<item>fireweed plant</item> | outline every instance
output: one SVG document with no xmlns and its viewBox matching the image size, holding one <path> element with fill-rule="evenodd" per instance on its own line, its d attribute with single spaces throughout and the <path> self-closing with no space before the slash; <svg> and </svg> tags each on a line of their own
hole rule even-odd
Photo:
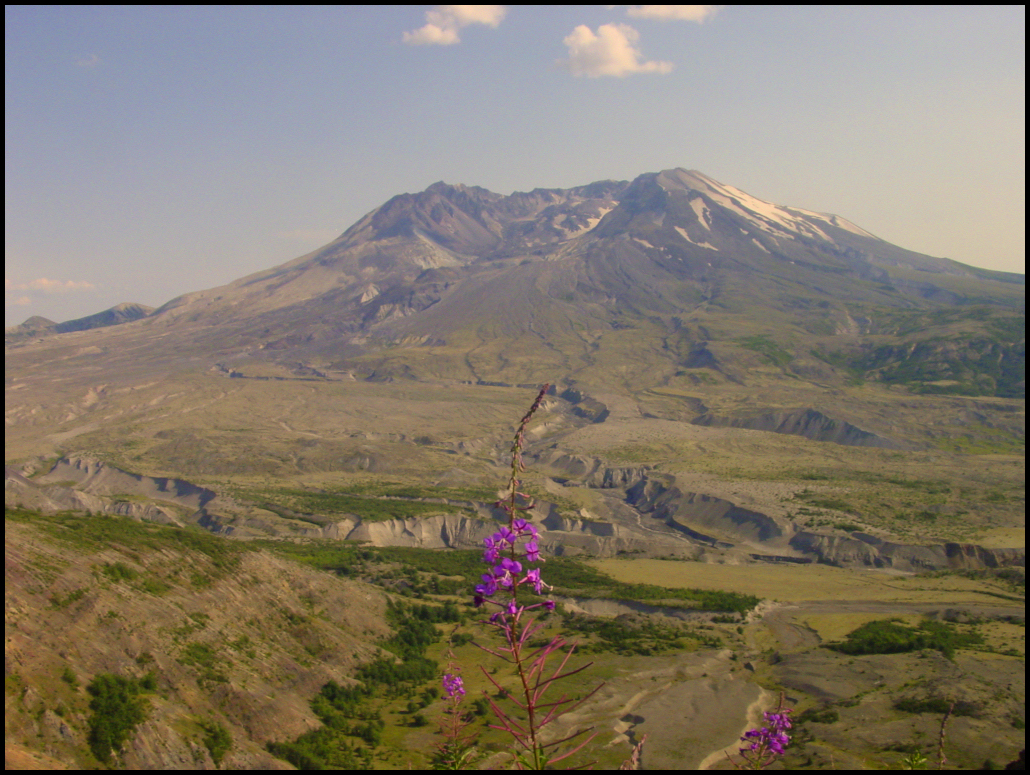
<svg viewBox="0 0 1030 775">
<path fill-rule="evenodd" d="M 550 386 L 545 383 L 519 424 L 511 446 L 511 472 L 506 496 L 496 504 L 508 516 L 508 524 L 486 539 L 483 562 L 489 567 L 474 590 L 474 606 L 495 610 L 483 624 L 496 629 L 502 642 L 500 647 L 477 646 L 511 664 L 519 682 L 516 690 L 510 693 L 482 667 L 484 674 L 497 690 L 499 697 L 507 697 L 516 706 L 514 711 L 504 710 L 493 697 L 486 697 L 498 722 L 490 727 L 508 732 L 514 740 L 513 763 L 520 769 L 542 770 L 578 752 L 592 739 L 593 734 L 559 755 L 556 748 L 588 733 L 584 730 L 545 743 L 540 732 L 551 722 L 585 702 L 600 686 L 576 701 L 564 694 L 556 700 L 545 699 L 545 694 L 559 681 L 574 675 L 589 667 L 592 663 L 573 669 L 565 669 L 575 648 L 558 635 L 542 647 L 534 648 L 528 641 L 543 628 L 533 610 L 554 611 L 555 603 L 551 600 L 528 604 L 519 599 L 519 590 L 529 585 L 537 597 L 552 589 L 543 579 L 539 567 L 528 567 L 541 563 L 537 528 L 520 515 L 530 510 L 534 504 L 530 497 L 519 491 L 521 473 L 525 470 L 522 455 L 527 425 L 540 406 Z M 555 667 L 548 664 L 549 659 L 559 651 L 565 651 Z"/>
<path fill-rule="evenodd" d="M 462 706 L 466 693 L 462 677 L 456 674 L 458 669 L 452 666 L 455 673 L 448 672 L 443 678 L 443 687 L 447 705 L 444 711 L 444 720 L 440 722 L 440 733 L 443 739 L 437 746 L 431 760 L 434 769 L 449 770 L 470 769 L 481 756 L 476 749 L 477 733 L 468 730 L 473 718 Z"/>
<path fill-rule="evenodd" d="M 787 732 L 792 726 L 789 716 L 791 709 L 784 707 L 784 696 L 781 692 L 777 707 L 772 711 L 764 712 L 766 726 L 749 730 L 740 739 L 743 744 L 739 751 L 743 764 L 734 763 L 738 769 L 764 769 L 784 754 L 790 742 L 790 738 Z"/>
<path fill-rule="evenodd" d="M 498 697 L 510 699 L 517 710 L 507 711 L 485 692 L 486 698 L 498 722 L 489 726 L 509 733 L 516 743 L 512 753 L 516 768 L 540 770 L 548 768 L 582 750 L 597 734 L 591 734 L 563 754 L 556 749 L 591 731 L 585 730 L 545 743 L 540 731 L 549 723 L 580 706 L 604 685 L 599 685 L 577 701 L 563 694 L 559 699 L 544 701 L 544 696 L 555 683 L 587 669 L 592 663 L 571 670 L 566 667 L 575 647 L 557 635 L 542 647 L 532 648 L 530 638 L 543 629 L 534 610 L 554 611 L 554 600 L 527 604 L 519 600 L 519 589 L 529 585 L 537 597 L 552 589 L 543 579 L 539 567 L 527 567 L 541 563 L 538 528 L 519 515 L 533 509 L 533 499 L 519 490 L 521 473 L 525 470 L 522 453 L 527 425 L 540 406 L 550 386 L 545 383 L 519 424 L 511 446 L 511 467 L 507 495 L 495 504 L 508 516 L 508 524 L 484 540 L 483 562 L 489 567 L 474 590 L 474 606 L 496 609 L 483 624 L 495 628 L 503 644 L 497 648 L 475 645 L 513 666 L 519 686 L 511 693 L 481 666 L 484 674 L 497 691 Z M 442 769 L 466 769 L 475 762 L 475 735 L 466 732 L 470 719 L 460 707 L 465 695 L 463 680 L 450 671 L 443 677 L 443 687 L 449 703 L 440 729 L 444 739 L 433 762 Z M 747 731 L 741 739 L 740 763 L 731 760 L 738 769 L 764 769 L 783 755 L 790 741 L 787 731 L 792 727 L 782 692 L 777 708 L 764 714 L 767 726 Z M 638 769 L 645 738 L 645 734 L 621 769 Z M 559 651 L 565 652 L 554 668 L 548 666 L 548 660 Z"/>
</svg>

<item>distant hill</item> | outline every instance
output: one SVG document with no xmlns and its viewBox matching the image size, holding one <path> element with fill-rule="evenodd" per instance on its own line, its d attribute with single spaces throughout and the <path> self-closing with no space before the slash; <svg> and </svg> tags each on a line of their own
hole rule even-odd
<svg viewBox="0 0 1030 775">
<path fill-rule="evenodd" d="M 148 316 L 154 312 L 155 308 L 135 303 L 121 303 L 104 311 L 80 318 L 58 323 L 39 316 L 33 316 L 21 324 L 5 330 L 5 340 L 10 343 L 34 337 L 45 336 L 53 334 L 80 331 L 116 325 L 137 320 Z"/>
<path fill-rule="evenodd" d="M 121 303 L 102 312 L 54 325 L 55 333 L 65 333 L 122 324 L 146 317 L 154 312 L 155 308 L 135 303 Z"/>
</svg>

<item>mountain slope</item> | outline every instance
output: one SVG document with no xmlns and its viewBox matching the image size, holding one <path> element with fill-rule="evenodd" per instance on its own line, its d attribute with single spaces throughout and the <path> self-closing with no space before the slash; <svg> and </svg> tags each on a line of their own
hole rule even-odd
<svg viewBox="0 0 1030 775">
<path fill-rule="evenodd" d="M 885 312 L 979 306 L 1009 331 L 1024 305 L 1023 277 L 994 273 L 896 248 L 838 216 L 770 204 L 694 171 L 678 169 L 642 175 L 631 183 L 603 182 L 566 190 L 540 190 L 503 196 L 478 188 L 437 183 L 420 193 L 399 195 L 365 217 L 323 249 L 222 287 L 178 297 L 157 310 L 148 325 L 157 354 L 184 345 L 201 357 L 307 361 L 363 373 L 520 382 L 537 378 L 522 371 L 529 360 L 546 372 L 588 378 L 593 365 L 617 361 L 628 350 L 653 353 L 646 360 L 664 372 L 681 367 L 696 348 L 745 335 L 780 335 L 781 340 L 829 336 L 830 341 L 807 341 L 791 353 L 824 377 L 834 373 L 827 359 L 811 361 L 808 352 L 854 348 L 854 335 L 868 334 Z M 1019 361 L 1018 342 L 1011 335 L 998 341 L 998 358 Z M 395 367 L 401 350 L 405 351 L 405 368 Z M 849 362 L 868 357 L 856 351 Z"/>
<path fill-rule="evenodd" d="M 390 632 L 384 620 L 385 600 L 380 589 L 338 578 L 203 532 L 142 524 L 123 517 L 44 515 L 9 509 L 5 519 L 6 746 L 44 750 L 68 766 L 88 769 L 99 765 L 89 748 L 90 709 L 85 684 L 103 673 L 137 679 L 152 674 L 154 687 L 144 696 L 145 720 L 133 730 L 116 762 L 129 769 L 216 768 L 203 742 L 205 727 L 221 727 L 231 740 L 223 765 L 235 769 L 287 769 L 264 749 L 267 742 L 291 739 L 317 724 L 309 699 L 327 680 L 347 681 L 355 666 L 379 654 L 374 641 Z"/>
</svg>

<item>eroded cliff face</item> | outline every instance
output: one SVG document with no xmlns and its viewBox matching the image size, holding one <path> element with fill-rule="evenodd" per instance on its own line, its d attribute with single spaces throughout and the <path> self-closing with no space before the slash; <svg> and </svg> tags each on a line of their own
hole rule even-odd
<svg viewBox="0 0 1030 775">
<path fill-rule="evenodd" d="M 499 519 L 474 518 L 460 515 L 438 515 L 429 517 L 366 522 L 356 518 L 334 522 L 322 529 L 322 535 L 328 538 L 363 541 L 375 546 L 401 546 L 437 549 L 481 549 L 485 538 L 496 532 L 502 523 Z M 625 552 L 648 554 L 677 551 L 682 555 L 691 556 L 697 554 L 680 542 L 673 543 L 650 540 L 622 526 L 603 521 L 563 516 L 553 506 L 539 509 L 532 516 L 539 529 L 539 544 L 544 553 L 558 556 L 583 554 L 603 557 Z"/>
<path fill-rule="evenodd" d="M 787 529 L 775 519 L 760 512 L 740 507 L 728 500 L 696 492 L 683 491 L 673 482 L 665 484 L 644 478 L 627 490 L 627 501 L 642 513 L 648 514 L 682 531 L 694 539 L 716 546 L 731 546 L 735 540 L 779 545 Z"/>
<path fill-rule="evenodd" d="M 598 457 L 563 453 L 555 448 L 537 456 L 536 461 L 547 466 L 551 470 L 563 478 L 579 481 L 587 486 L 599 488 L 624 488 L 629 487 L 642 480 L 651 469 L 650 465 L 623 467 L 611 467 Z"/>
<path fill-rule="evenodd" d="M 697 559 L 729 552 L 738 562 L 749 555 L 771 561 L 816 562 L 853 567 L 886 568 L 908 572 L 954 568 L 982 568 L 1025 564 L 1025 549 L 988 549 L 971 544 L 912 545 L 892 542 L 866 533 L 817 532 L 799 529 L 793 521 L 679 484 L 675 476 L 657 475 L 650 466 L 609 466 L 600 458 L 566 453 L 554 446 L 538 455 L 535 462 L 551 472 L 555 486 L 570 484 L 604 490 L 607 505 L 596 516 L 584 511 L 574 517 L 543 499 L 527 514 L 539 526 L 541 548 L 554 555 L 589 554 L 604 557 L 627 551 L 644 556 L 673 555 Z M 239 538 L 282 533 L 305 537 L 368 542 L 373 545 L 433 548 L 479 548 L 505 518 L 504 512 L 487 503 L 439 500 L 444 515 L 368 522 L 356 516 L 291 519 L 254 507 L 242 508 L 232 500 L 184 480 L 159 478 L 128 473 L 93 458 L 62 458 L 45 473 L 31 480 L 11 468 L 6 471 L 5 502 L 43 511 L 75 510 L 123 515 L 138 520 L 177 525 L 196 524 L 208 530 Z"/>
<path fill-rule="evenodd" d="M 893 543 L 859 532 L 846 536 L 833 536 L 800 531 L 791 538 L 790 546 L 805 555 L 828 564 L 855 567 L 888 568 L 909 572 L 945 569 L 978 569 L 1010 566 L 1025 567 L 1025 551 L 1021 549 L 990 549 L 972 544 L 946 543 L 925 546 Z"/>
<path fill-rule="evenodd" d="M 130 473 L 89 456 L 72 456 L 59 459 L 45 472 L 31 480 L 13 468 L 5 467 L 5 503 L 49 513 L 65 510 L 115 514 L 157 523 L 181 525 L 199 520 L 206 512 L 206 507 L 220 505 L 215 492 L 181 479 L 154 477 Z"/>
<path fill-rule="evenodd" d="M 38 481 L 43 484 L 52 484 L 60 482 L 70 482 L 80 489 L 99 496 L 111 496 L 125 494 L 172 502 L 193 510 L 199 510 L 216 498 L 216 493 L 182 479 L 146 476 L 128 472 L 91 457 L 73 456 L 59 459 L 49 471 L 40 477 Z"/>
<path fill-rule="evenodd" d="M 888 449 L 907 449 L 908 445 L 863 429 L 843 420 L 833 418 L 811 408 L 800 408 L 792 410 L 784 410 L 743 417 L 723 417 L 708 413 L 699 416 L 693 420 L 693 424 L 714 427 L 730 427 L 750 429 L 798 436 L 817 441 L 831 442 L 847 446 L 872 447 Z"/>
<path fill-rule="evenodd" d="M 47 513 L 52 513 L 65 510 L 115 514 L 135 519 L 163 524 L 184 525 L 183 517 L 189 511 L 169 505 L 162 505 L 147 501 L 132 501 L 121 498 L 96 495 L 62 483 L 41 485 L 26 478 L 16 471 L 9 469 L 5 471 L 5 503 Z"/>
<path fill-rule="evenodd" d="M 945 543 L 926 546 L 891 542 L 859 531 L 847 535 L 819 533 L 797 529 L 792 522 L 777 519 L 757 511 L 740 507 L 728 500 L 699 493 L 681 491 L 673 477 L 664 482 L 645 478 L 627 490 L 627 501 L 641 512 L 680 530 L 694 540 L 717 548 L 730 549 L 740 544 L 761 548 L 764 554 L 782 554 L 782 561 L 806 560 L 849 567 L 889 568 L 909 572 L 943 569 L 975 569 L 1025 565 L 1025 549 L 990 549 L 972 544 Z"/>
</svg>

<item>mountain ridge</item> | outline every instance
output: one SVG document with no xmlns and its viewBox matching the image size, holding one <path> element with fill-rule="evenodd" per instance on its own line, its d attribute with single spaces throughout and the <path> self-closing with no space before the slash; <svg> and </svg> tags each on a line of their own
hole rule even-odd
<svg viewBox="0 0 1030 775">
<path fill-rule="evenodd" d="M 297 360 L 314 368 L 408 378 L 450 378 L 519 383 L 558 376 L 604 383 L 604 369 L 631 351 L 663 343 L 648 361 L 665 376 L 700 363 L 722 378 L 741 381 L 745 373 L 730 364 L 741 356 L 723 345 L 758 335 L 776 343 L 796 375 L 826 379 L 879 378 L 912 341 L 875 342 L 867 334 L 884 317 L 929 315 L 935 309 L 969 308 L 965 318 L 990 317 L 974 324 L 977 355 L 955 354 L 950 343 L 930 347 L 947 364 L 921 381 L 928 384 L 960 374 L 960 389 L 1014 395 L 1025 388 L 1017 373 L 1026 349 L 1009 318 L 1025 314 L 1025 278 L 977 269 L 893 246 L 840 216 L 771 204 L 694 170 L 676 169 L 640 175 L 632 181 L 602 181 L 567 189 L 540 189 L 503 195 L 475 186 L 435 183 L 421 192 L 395 196 L 357 221 L 332 242 L 303 256 L 221 286 L 175 297 L 148 316 L 132 337 L 166 359 L 184 348 L 212 362 Z M 996 388 L 975 382 L 967 364 L 992 359 Z M 922 339 L 949 340 L 953 333 L 927 328 Z M 889 355 L 876 356 L 883 343 L 894 347 Z M 999 340 L 991 327 L 1008 332 Z"/>
</svg>

